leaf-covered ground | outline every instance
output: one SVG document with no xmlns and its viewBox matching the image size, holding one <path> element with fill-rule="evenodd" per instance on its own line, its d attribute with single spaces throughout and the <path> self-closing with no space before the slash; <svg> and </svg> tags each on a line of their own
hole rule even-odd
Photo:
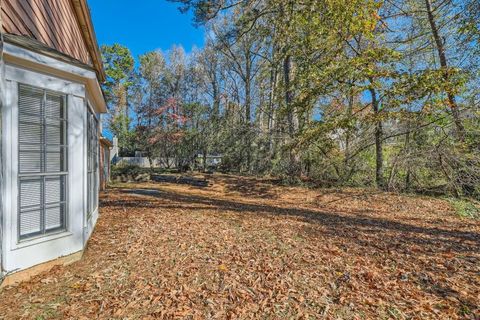
<svg viewBox="0 0 480 320">
<path fill-rule="evenodd" d="M 447 201 L 429 198 L 410 197 L 365 190 L 312 190 L 277 186 L 262 180 L 217 175 L 209 178 L 210 186 L 202 188 L 187 185 L 146 183 L 116 186 L 101 197 L 101 217 L 82 261 L 69 266 L 56 268 L 16 287 L 3 289 L 0 293 L 0 318 L 5 319 L 156 319 L 469 319 L 478 319 L 480 296 L 480 221 L 457 217 Z"/>
</svg>

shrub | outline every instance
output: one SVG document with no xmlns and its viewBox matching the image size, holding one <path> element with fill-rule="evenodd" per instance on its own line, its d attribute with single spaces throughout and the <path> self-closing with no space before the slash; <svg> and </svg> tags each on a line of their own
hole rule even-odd
<svg viewBox="0 0 480 320">
<path fill-rule="evenodd" d="M 115 165 L 117 166 L 112 166 L 111 172 L 112 178 L 115 178 L 119 176 L 126 175 L 136 176 L 143 173 L 147 172 L 145 169 L 140 167 L 136 165 Z"/>
<path fill-rule="evenodd" d="M 452 199 L 449 201 L 456 212 L 459 216 L 464 217 L 476 219 L 480 219 L 480 206 L 477 205 L 479 204 L 474 203 L 474 201 L 466 199 Z"/>
</svg>

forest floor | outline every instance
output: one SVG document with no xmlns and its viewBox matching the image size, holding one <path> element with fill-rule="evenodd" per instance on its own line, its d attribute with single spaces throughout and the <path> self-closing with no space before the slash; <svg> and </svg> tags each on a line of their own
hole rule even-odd
<svg viewBox="0 0 480 320">
<path fill-rule="evenodd" d="M 210 185 L 203 187 L 170 183 L 118 184 L 102 195 L 100 218 L 82 260 L 69 266 L 58 267 L 27 282 L 0 291 L 0 319 L 156 319 L 392 319 L 480 319 L 480 220 L 458 217 L 447 201 L 435 198 L 399 195 L 359 189 L 318 190 L 280 186 L 265 180 L 222 175 L 207 176 Z"/>
</svg>

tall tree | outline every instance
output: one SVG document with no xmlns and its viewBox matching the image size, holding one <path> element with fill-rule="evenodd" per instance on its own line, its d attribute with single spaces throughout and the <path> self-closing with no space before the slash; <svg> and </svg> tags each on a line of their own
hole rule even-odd
<svg viewBox="0 0 480 320">
<path fill-rule="evenodd" d="M 129 112 L 129 91 L 132 85 L 132 79 L 134 67 L 134 60 L 128 48 L 119 44 L 115 44 L 110 46 L 104 45 L 101 47 L 102 57 L 107 78 L 103 87 L 110 113 L 107 124 L 113 134 L 119 138 L 119 145 L 121 153 L 132 149 L 132 136 L 130 131 L 131 119 Z"/>
<path fill-rule="evenodd" d="M 478 7 L 478 0 L 385 0 L 308 0 L 304 1 L 282 0 L 178 0 L 184 10 L 193 10 L 196 24 L 205 24 L 208 39 L 205 47 L 187 55 L 180 47 L 164 53 L 151 53 L 141 58 L 124 100 L 111 105 L 132 105 L 138 137 L 137 146 L 153 157 L 174 159 L 180 168 L 195 167 L 197 154 L 202 154 L 205 166 L 208 153 L 222 153 L 224 169 L 279 176 L 289 180 L 308 179 L 326 185 L 376 186 L 381 189 L 453 193 L 480 196 L 479 104 L 478 13 L 466 10 Z"/>
</svg>

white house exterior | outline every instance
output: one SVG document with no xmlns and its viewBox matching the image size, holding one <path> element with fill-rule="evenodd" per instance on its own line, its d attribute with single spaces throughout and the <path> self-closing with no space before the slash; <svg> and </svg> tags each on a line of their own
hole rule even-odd
<svg viewBox="0 0 480 320">
<path fill-rule="evenodd" d="M 1 172 L 0 251 L 1 277 L 8 279 L 23 270 L 82 252 L 92 232 L 98 217 L 99 159 L 100 114 L 107 111 L 100 84 L 104 77 L 88 9 L 84 0 L 44 0 L 35 2 L 40 6 L 26 15 L 20 0 L 2 0 L 7 6 L 1 8 L 2 45 L 0 65 L 1 139 Z M 54 23 L 66 26 L 71 30 L 81 30 L 82 37 L 76 40 L 72 35 L 70 42 L 61 43 L 61 35 L 55 35 L 55 28 L 48 26 L 48 18 L 44 12 L 51 12 Z M 28 20 L 28 14 L 36 13 L 46 21 L 39 19 L 37 28 Z M 81 47 L 89 50 L 68 50 L 69 46 L 78 46 L 75 41 L 82 42 Z M 26 31 L 22 30 L 22 22 L 28 27 Z M 47 39 L 57 38 L 54 44 Z M 42 25 L 49 33 L 41 31 Z M 88 55 L 76 54 L 85 51 Z M 51 7 L 49 11 L 43 9 Z"/>
</svg>

